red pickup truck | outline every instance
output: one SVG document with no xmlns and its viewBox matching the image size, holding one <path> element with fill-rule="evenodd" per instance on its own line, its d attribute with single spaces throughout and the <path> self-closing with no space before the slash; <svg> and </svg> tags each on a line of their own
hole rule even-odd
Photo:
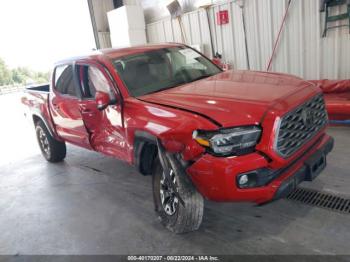
<svg viewBox="0 0 350 262">
<path fill-rule="evenodd" d="M 50 85 L 28 88 L 22 102 L 27 105 L 30 117 L 35 125 L 38 142 L 44 157 L 51 162 L 62 161 L 66 155 L 66 142 L 126 161 L 136 166 L 141 174 L 153 176 L 153 194 L 155 209 L 163 225 L 174 232 L 180 233 L 199 229 L 203 214 L 203 198 L 218 201 L 266 203 L 287 196 L 300 182 L 313 180 L 326 166 L 326 155 L 333 149 L 333 139 L 325 133 L 328 120 L 321 91 L 311 83 L 290 75 L 263 72 L 243 71 L 223 71 L 203 55 L 187 46 L 179 44 L 164 44 L 129 48 L 101 50 L 86 56 L 72 58 L 56 63 Z"/>
</svg>

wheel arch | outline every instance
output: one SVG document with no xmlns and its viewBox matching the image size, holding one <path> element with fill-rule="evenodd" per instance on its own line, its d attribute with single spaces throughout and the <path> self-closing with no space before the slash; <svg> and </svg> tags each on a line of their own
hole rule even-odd
<svg viewBox="0 0 350 262">
<path fill-rule="evenodd" d="M 46 121 L 43 117 L 37 114 L 33 114 L 32 117 L 34 125 L 35 127 L 39 121 L 43 122 L 49 132 L 52 137 L 56 137 L 52 130 Z"/>
<path fill-rule="evenodd" d="M 145 176 L 153 174 L 152 173 L 153 162 L 157 154 L 158 150 L 157 145 L 157 137 L 145 131 L 136 131 L 135 133 L 134 144 L 134 163 L 137 169 L 141 174 Z"/>
</svg>

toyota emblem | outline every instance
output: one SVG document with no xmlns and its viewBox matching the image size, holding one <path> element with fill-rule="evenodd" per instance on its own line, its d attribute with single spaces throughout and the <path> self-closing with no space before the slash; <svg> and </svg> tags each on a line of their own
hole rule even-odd
<svg viewBox="0 0 350 262">
<path fill-rule="evenodd" d="M 312 111 L 313 110 L 308 109 L 304 109 L 301 114 L 302 121 L 303 123 L 306 127 L 311 127 L 309 126 L 313 125 L 314 121 L 314 115 Z"/>
</svg>

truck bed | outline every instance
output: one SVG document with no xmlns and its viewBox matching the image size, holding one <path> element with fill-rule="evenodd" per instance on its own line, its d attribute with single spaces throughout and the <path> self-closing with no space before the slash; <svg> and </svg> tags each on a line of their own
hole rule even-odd
<svg viewBox="0 0 350 262">
<path fill-rule="evenodd" d="M 49 91 L 49 84 L 43 84 L 41 85 L 37 85 L 26 87 L 26 90 L 29 91 L 35 91 L 48 93 Z"/>
<path fill-rule="evenodd" d="M 49 88 L 50 90 L 49 84 L 45 84 L 43 85 L 38 85 L 27 87 L 26 88 L 22 97 L 21 101 L 23 104 L 27 106 L 27 112 L 34 111 L 35 111 L 42 114 L 43 112 L 47 111 L 47 104 L 49 93 Z"/>
</svg>

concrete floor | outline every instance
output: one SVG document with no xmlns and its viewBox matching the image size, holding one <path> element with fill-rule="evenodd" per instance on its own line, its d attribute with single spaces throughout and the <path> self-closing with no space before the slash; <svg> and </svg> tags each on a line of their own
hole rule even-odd
<svg viewBox="0 0 350 262">
<path fill-rule="evenodd" d="M 32 126 L 28 125 L 23 118 L 18 95 L 0 96 L 0 229 L 0 254 L 350 254 L 350 216 L 284 200 L 260 207 L 255 207 L 249 204 L 220 204 L 206 201 L 204 221 L 199 231 L 182 235 L 175 235 L 169 232 L 160 225 L 154 213 L 151 192 L 151 178 L 141 176 L 131 167 L 114 159 L 110 158 L 72 146 L 68 147 L 67 159 L 61 164 L 48 164 L 41 156 L 34 135 Z M 350 128 L 330 128 L 329 133 L 335 137 L 336 143 L 335 149 L 328 158 L 328 168 L 312 183 L 305 182 L 301 185 L 350 197 L 350 169 L 348 165 L 350 158 Z"/>
</svg>

